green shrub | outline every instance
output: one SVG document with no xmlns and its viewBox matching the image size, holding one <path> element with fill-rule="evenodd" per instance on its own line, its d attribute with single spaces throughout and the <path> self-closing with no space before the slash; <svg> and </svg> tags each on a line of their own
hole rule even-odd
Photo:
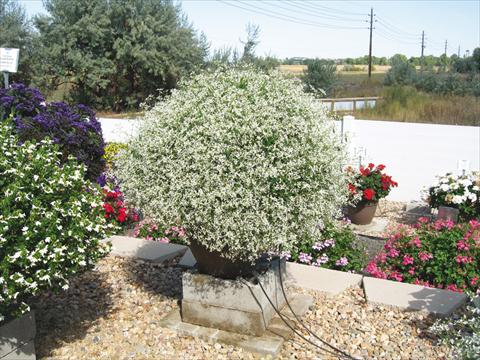
<svg viewBox="0 0 480 360">
<path fill-rule="evenodd" d="M 337 215 L 347 196 L 346 178 L 342 171 L 345 154 L 331 121 L 327 117 L 323 108 L 312 96 L 305 93 L 298 82 L 286 79 L 278 72 L 268 74 L 248 69 L 226 69 L 198 75 L 148 112 L 137 136 L 129 142 L 127 150 L 119 157 L 117 172 L 127 199 L 143 211 L 145 215 L 163 224 L 184 226 L 189 240 L 195 240 L 212 251 L 221 251 L 226 258 L 254 261 L 264 251 L 290 250 L 297 240 L 309 234 L 314 235 L 318 221 L 327 221 Z"/>
<path fill-rule="evenodd" d="M 338 79 L 336 71 L 336 64 L 327 64 L 322 61 L 317 59 L 312 61 L 308 63 L 307 69 L 304 76 L 305 90 L 308 92 L 324 92 L 327 96 L 331 94 L 332 91 L 338 82 Z"/>
<path fill-rule="evenodd" d="M 384 84 L 388 86 L 397 85 L 410 85 L 415 84 L 416 80 L 416 71 L 414 66 L 408 62 L 404 61 L 394 61 L 391 67 L 385 75 Z"/>
<path fill-rule="evenodd" d="M 68 288 L 69 277 L 94 263 L 98 258 L 105 254 L 107 249 L 100 241 L 105 238 L 109 227 L 105 222 L 100 189 L 84 179 L 86 170 L 83 164 L 79 165 L 73 158 L 62 164 L 58 147 L 49 140 L 44 140 L 38 144 L 27 141 L 19 145 L 9 121 L 0 123 L 0 301 L 0 321 L 17 316 L 28 310 L 27 300 L 47 288 Z"/>
<path fill-rule="evenodd" d="M 356 236 L 350 228 L 344 225 L 337 224 L 330 222 L 321 230 L 320 235 L 316 239 L 308 238 L 303 239 L 297 243 L 291 253 L 283 253 L 281 257 L 286 257 L 293 261 L 306 264 L 335 270 L 359 272 L 365 267 L 367 258 L 365 249 L 358 245 Z"/>
</svg>

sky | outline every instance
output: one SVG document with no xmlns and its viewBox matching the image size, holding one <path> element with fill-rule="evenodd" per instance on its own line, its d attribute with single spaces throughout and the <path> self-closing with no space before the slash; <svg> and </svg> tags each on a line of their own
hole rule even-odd
<svg viewBox="0 0 480 360">
<path fill-rule="evenodd" d="M 211 45 L 211 50 L 226 47 L 242 49 L 241 41 L 246 38 L 245 28 L 248 23 L 258 25 L 260 29 L 259 44 L 256 50 L 257 55 L 272 55 L 280 58 L 295 57 L 341 58 L 362 56 L 368 54 L 369 40 L 369 10 L 373 8 L 375 22 L 372 37 L 372 55 L 389 57 L 398 52 L 410 56 L 420 56 L 422 32 L 425 31 L 425 55 L 440 55 L 444 53 L 446 40 L 448 56 L 459 51 L 462 56 L 480 45 L 480 0 L 462 1 L 377 1 L 345 0 L 331 1 L 309 0 L 184 0 L 180 2 L 184 12 L 195 29 L 205 33 Z M 45 13 L 41 0 L 19 0 L 30 16 L 40 13 Z"/>
</svg>

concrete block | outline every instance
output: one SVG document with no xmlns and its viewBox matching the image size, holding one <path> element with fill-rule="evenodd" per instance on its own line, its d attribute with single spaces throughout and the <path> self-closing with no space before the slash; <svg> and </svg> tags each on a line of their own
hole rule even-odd
<svg viewBox="0 0 480 360">
<path fill-rule="evenodd" d="M 36 333 L 35 317 L 33 312 L 29 312 L 21 317 L 13 320 L 1 326 L 0 327 L 0 359 L 25 359 L 32 360 L 36 359 L 34 345 L 34 340 Z"/>
<path fill-rule="evenodd" d="M 226 280 L 203 274 L 185 272 L 183 278 L 182 321 L 207 327 L 211 327 L 233 332 L 259 336 L 264 333 L 275 312 L 269 301 L 258 284 L 243 280 Z M 259 276 L 259 280 L 271 301 L 280 309 L 284 306 L 285 302 L 279 281 L 278 267 L 274 270 L 272 269 Z"/>
<path fill-rule="evenodd" d="M 284 341 L 282 337 L 267 333 L 257 337 L 220 330 L 182 322 L 179 310 L 174 308 L 165 318 L 160 321 L 160 326 L 179 332 L 183 335 L 192 336 L 214 343 L 222 343 L 240 347 L 248 351 L 264 355 L 268 355 L 276 357 L 280 351 Z"/>
<path fill-rule="evenodd" d="M 367 301 L 373 303 L 393 306 L 408 310 L 420 310 L 439 315 L 448 315 L 467 301 L 467 296 L 464 294 L 441 289 L 430 288 L 422 286 L 411 284 L 369 277 L 363 277 L 363 283 L 365 294 Z"/>
<path fill-rule="evenodd" d="M 139 258 L 145 260 L 158 263 L 168 260 L 185 253 L 188 248 L 186 246 L 170 243 L 163 243 L 125 236 L 112 236 L 110 239 L 112 246 L 111 254 L 119 256 Z"/>
<path fill-rule="evenodd" d="M 196 263 L 196 260 L 192 253 L 190 249 L 188 249 L 180 260 L 178 264 L 178 266 L 186 268 L 191 268 L 195 267 Z"/>
<path fill-rule="evenodd" d="M 420 201 L 411 201 L 406 204 L 405 212 L 410 214 L 421 215 L 430 215 L 431 211 L 430 208 L 427 203 Z"/>
<path fill-rule="evenodd" d="M 288 282 L 293 285 L 323 292 L 332 295 L 338 294 L 350 287 L 359 285 L 362 280 L 362 275 L 321 268 L 302 264 L 287 262 L 286 266 L 287 278 Z"/>
</svg>

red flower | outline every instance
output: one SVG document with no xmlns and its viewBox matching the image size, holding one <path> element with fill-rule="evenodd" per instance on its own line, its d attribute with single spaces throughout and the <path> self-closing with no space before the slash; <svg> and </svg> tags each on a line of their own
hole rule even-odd
<svg viewBox="0 0 480 360">
<path fill-rule="evenodd" d="M 376 169 L 380 171 L 384 170 L 385 169 L 385 165 L 381 164 L 379 164 Z"/>
<path fill-rule="evenodd" d="M 356 194 L 356 187 L 352 184 L 348 184 L 348 187 L 351 194 Z"/>
<path fill-rule="evenodd" d="M 107 214 L 112 213 L 114 212 L 114 208 L 109 204 L 108 203 L 104 203 L 103 206 L 104 209 Z"/>
<path fill-rule="evenodd" d="M 125 221 L 127 217 L 126 212 L 126 208 L 120 208 L 119 211 L 117 218 L 118 221 L 122 223 L 125 222 Z"/>
<path fill-rule="evenodd" d="M 108 199 L 109 198 L 113 198 L 111 199 L 117 198 L 119 194 L 116 192 L 108 191 L 106 195 Z"/>
<path fill-rule="evenodd" d="M 368 168 L 372 169 L 376 166 L 372 163 L 369 163 L 368 166 Z"/>
<path fill-rule="evenodd" d="M 375 191 L 372 189 L 368 188 L 363 191 L 363 197 L 367 200 L 372 200 L 375 194 Z"/>
<path fill-rule="evenodd" d="M 363 166 L 361 167 L 360 168 L 360 172 L 362 176 L 368 176 L 370 173 L 370 169 L 368 168 L 364 168 Z"/>
</svg>

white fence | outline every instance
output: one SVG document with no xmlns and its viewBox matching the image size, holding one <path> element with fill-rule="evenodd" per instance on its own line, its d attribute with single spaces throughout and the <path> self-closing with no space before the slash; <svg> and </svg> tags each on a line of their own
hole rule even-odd
<svg viewBox="0 0 480 360">
<path fill-rule="evenodd" d="M 373 162 L 377 164 L 381 163 L 387 166 L 386 171 L 399 183 L 399 187 L 392 190 L 389 199 L 403 201 L 416 200 L 420 199 L 422 188 L 431 184 L 436 176 L 448 172 L 457 172 L 459 160 L 468 163 L 471 170 L 480 170 L 480 127 L 428 124 L 408 123 L 381 121 L 357 120 L 350 116 L 344 116 L 344 130 L 350 140 L 349 148 L 352 156 L 361 156 L 364 163 Z M 105 141 L 110 142 L 124 142 L 135 133 L 138 120 L 100 118 Z M 336 123 L 340 128 L 341 122 Z"/>
</svg>

